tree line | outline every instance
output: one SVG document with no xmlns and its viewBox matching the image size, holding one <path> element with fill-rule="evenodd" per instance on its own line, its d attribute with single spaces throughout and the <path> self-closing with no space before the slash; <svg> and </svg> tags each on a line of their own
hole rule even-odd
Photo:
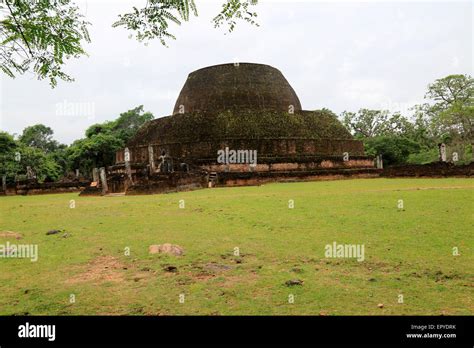
<svg viewBox="0 0 474 348">
<path fill-rule="evenodd" d="M 341 121 L 354 136 L 364 142 L 366 154 L 374 156 L 382 154 L 385 165 L 402 164 L 422 164 L 438 161 L 438 143 L 444 143 L 458 155 L 458 164 L 472 162 L 474 142 L 474 79 L 467 75 L 451 75 L 437 80 L 428 86 L 425 103 L 413 106 L 413 115 L 408 117 L 398 112 L 392 113 L 386 110 L 361 109 L 357 112 L 344 111 L 340 116 Z M 69 146 L 60 143 L 53 138 L 53 131 L 50 127 L 40 124 L 26 127 L 18 137 L 6 132 L 0 132 L 0 175 L 6 175 L 9 182 L 25 178 L 28 166 L 32 169 L 39 181 L 56 181 L 68 176 L 77 169 L 85 176 L 89 176 L 93 168 L 114 165 L 116 151 L 122 149 L 144 123 L 155 118 L 151 112 L 145 112 L 142 105 L 120 114 L 116 120 L 95 124 L 86 129 L 84 137 L 75 141 Z"/>
<path fill-rule="evenodd" d="M 474 144 L 474 79 L 468 75 L 449 75 L 428 85 L 424 103 L 412 107 L 413 114 L 410 118 L 398 112 L 394 113 L 384 110 L 376 110 L 362 109 L 357 112 L 342 112 L 341 120 L 354 136 L 364 142 L 365 150 L 368 155 L 383 154 L 384 164 L 423 164 L 437 161 L 439 155 L 438 144 L 443 143 L 447 145 L 450 150 L 450 154 L 456 153 L 455 160 L 460 164 L 472 161 Z"/>
<path fill-rule="evenodd" d="M 26 179 L 27 170 L 29 166 L 39 181 L 56 181 L 72 176 L 72 172 L 78 169 L 82 175 L 89 177 L 93 168 L 112 165 L 115 160 L 115 152 L 125 147 L 128 141 L 144 123 L 153 119 L 153 114 L 145 111 L 142 105 L 121 114 L 116 120 L 92 125 L 85 130 L 85 137 L 75 141 L 70 145 L 61 144 L 53 138 L 54 133 L 50 127 L 40 124 L 27 127 L 23 130 L 22 134 L 17 137 L 6 132 L 0 132 L 0 175 L 6 175 L 8 183 L 17 180 Z"/>
</svg>

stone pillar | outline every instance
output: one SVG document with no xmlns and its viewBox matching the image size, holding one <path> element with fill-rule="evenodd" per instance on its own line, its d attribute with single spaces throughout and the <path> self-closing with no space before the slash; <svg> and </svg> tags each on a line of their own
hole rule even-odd
<svg viewBox="0 0 474 348">
<path fill-rule="evenodd" d="M 106 171 L 104 167 L 101 167 L 100 170 L 100 177 L 102 188 L 102 193 L 105 194 L 108 192 L 108 189 L 106 175 Z"/>
<path fill-rule="evenodd" d="M 130 152 L 128 148 L 129 147 L 125 148 L 124 153 L 125 167 L 127 175 L 130 181 L 131 182 L 132 182 L 132 178 L 130 160 Z"/>
<path fill-rule="evenodd" d="M 93 182 L 99 182 L 99 172 L 98 168 L 93 168 L 92 172 Z"/>
<path fill-rule="evenodd" d="M 27 179 L 29 180 L 34 179 L 34 174 L 32 168 L 29 166 L 27 166 Z"/>
<path fill-rule="evenodd" d="M 2 178 L 2 188 L 3 192 L 6 192 L 7 188 L 6 185 L 6 175 L 3 175 Z"/>
<path fill-rule="evenodd" d="M 446 162 L 447 158 L 446 153 L 446 145 L 444 143 L 440 143 L 442 144 L 439 144 L 439 160 L 442 162 Z"/>
<path fill-rule="evenodd" d="M 75 172 L 76 179 L 78 179 L 80 174 L 79 169 L 76 169 Z"/>
<path fill-rule="evenodd" d="M 382 154 L 380 154 L 376 156 L 376 165 L 377 169 L 383 169 L 383 163 Z"/>
<path fill-rule="evenodd" d="M 150 169 L 150 174 L 156 173 L 155 172 L 156 168 L 155 167 L 154 155 L 153 146 L 151 145 L 149 145 L 148 148 L 149 161 Z"/>
</svg>

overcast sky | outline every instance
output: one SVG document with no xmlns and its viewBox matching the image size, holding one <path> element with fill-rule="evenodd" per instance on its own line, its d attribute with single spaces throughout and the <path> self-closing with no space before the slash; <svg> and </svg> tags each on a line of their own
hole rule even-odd
<svg viewBox="0 0 474 348">
<path fill-rule="evenodd" d="M 83 136 L 86 128 L 92 124 L 115 119 L 120 113 L 142 104 L 157 117 L 170 115 L 179 92 L 190 72 L 206 66 L 237 61 L 269 64 L 280 69 L 297 93 L 304 109 L 311 110 L 325 107 L 339 113 L 345 110 L 355 111 L 363 107 L 406 111 L 411 106 L 422 101 L 428 83 L 450 74 L 473 74 L 473 1 L 391 1 L 261 1 L 257 7 L 259 28 L 241 21 L 233 33 L 224 36 L 225 28 L 214 29 L 210 19 L 218 13 L 223 0 L 196 0 L 200 16 L 179 27 L 171 27 L 178 40 L 169 42 L 169 49 L 154 41 L 147 46 L 129 38 L 127 30 L 110 27 L 119 14 L 126 12 L 134 5 L 139 6 L 147 1 L 132 1 L 86 0 L 78 2 L 83 12 L 92 24 L 90 31 L 92 43 L 85 46 L 89 56 L 69 61 L 65 68 L 77 81 L 70 83 L 62 82 L 53 90 L 46 80 L 38 81 L 30 73 L 12 80 L 2 75 L 0 86 L 0 129 L 19 134 L 25 126 L 42 123 L 52 127 L 59 142 L 69 143 Z"/>
</svg>

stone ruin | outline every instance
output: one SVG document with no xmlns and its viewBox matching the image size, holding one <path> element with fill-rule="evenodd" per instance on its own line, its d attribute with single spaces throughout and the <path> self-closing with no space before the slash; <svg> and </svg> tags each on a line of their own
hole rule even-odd
<svg viewBox="0 0 474 348">
<path fill-rule="evenodd" d="M 85 190 L 82 194 L 107 193 L 124 193 L 129 194 L 165 192 L 218 186 L 257 185 L 265 182 L 311 180 L 346 177 L 367 177 L 378 176 L 381 170 L 375 167 L 374 158 L 365 155 L 362 141 L 354 139 L 333 113 L 327 110 L 310 111 L 302 109 L 298 96 L 280 71 L 270 66 L 261 64 L 240 63 L 211 66 L 190 73 L 177 99 L 172 115 L 155 119 L 145 124 L 129 142 L 126 149 L 116 152 L 116 165 L 101 169 L 101 177 L 98 184 Z M 249 161 L 249 154 L 257 158 Z"/>
</svg>

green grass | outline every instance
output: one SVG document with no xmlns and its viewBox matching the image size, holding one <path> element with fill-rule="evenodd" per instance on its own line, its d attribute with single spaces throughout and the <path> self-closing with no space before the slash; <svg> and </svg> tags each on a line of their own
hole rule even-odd
<svg viewBox="0 0 474 348">
<path fill-rule="evenodd" d="M 270 184 L 258 187 L 222 188 L 160 195 L 111 197 L 82 197 L 72 194 L 0 197 L 0 231 L 13 231 L 23 234 L 22 240 L 0 237 L 0 243 L 39 244 L 39 258 L 36 263 L 26 259 L 0 258 L 0 314 L 61 315 L 123 314 L 154 315 L 194 314 L 205 315 L 319 315 L 409 315 L 474 315 L 474 202 L 474 180 L 453 179 L 369 179 L 277 184 Z M 325 258 L 324 246 L 333 242 L 365 245 L 365 261 L 345 258 Z M 185 247 L 185 256 L 179 257 L 148 253 L 148 245 L 168 242 Z M 71 236 L 63 239 L 62 234 L 45 235 L 50 229 L 65 229 Z M 291 279 L 302 279 L 304 285 L 288 287 L 285 282 Z M 167 273 L 163 268 L 168 265 L 177 266 L 178 273 Z M 228 270 L 209 267 L 210 263 L 231 266 Z M 404 210 L 397 209 L 398 199 L 403 199 Z M 233 255 L 234 247 L 240 248 L 241 258 Z M 460 256 L 453 256 L 452 247 L 459 247 Z M 287 208 L 290 198 L 296 203 L 294 209 Z M 178 208 L 180 199 L 185 200 L 185 209 Z M 76 208 L 69 208 L 70 199 L 75 199 Z M 186 294 L 184 303 L 179 302 L 179 294 Z M 398 294 L 403 294 L 404 303 L 398 303 Z M 126 247 L 130 248 L 130 256 L 123 255 Z M 294 295 L 294 303 L 287 302 L 290 294 Z M 75 304 L 69 301 L 71 293 L 75 295 Z"/>
</svg>

